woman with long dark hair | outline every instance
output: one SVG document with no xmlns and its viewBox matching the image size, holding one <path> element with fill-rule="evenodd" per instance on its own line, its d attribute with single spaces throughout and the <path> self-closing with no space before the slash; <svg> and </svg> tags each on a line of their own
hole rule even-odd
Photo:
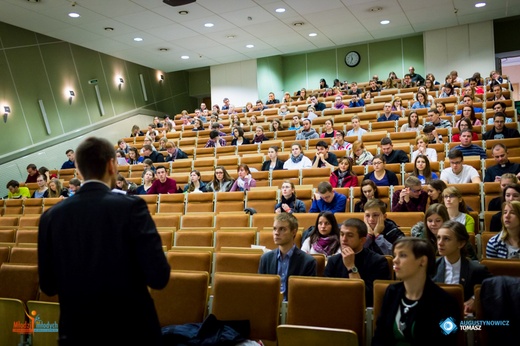
<svg viewBox="0 0 520 346">
<path fill-rule="evenodd" d="M 310 254 L 324 254 L 328 257 L 341 252 L 341 248 L 339 238 L 339 227 L 336 219 L 333 213 L 328 211 L 319 212 L 314 228 L 310 233 L 303 243 L 301 249 L 303 251 Z"/>
<path fill-rule="evenodd" d="M 229 192 L 234 182 L 234 180 L 223 166 L 216 166 L 214 170 L 214 179 L 206 185 L 206 190 L 209 192 Z"/>
<path fill-rule="evenodd" d="M 364 206 L 368 200 L 373 199 L 379 199 L 379 193 L 377 185 L 371 180 L 367 179 L 368 180 L 363 180 L 361 184 L 361 200 L 354 205 L 354 212 L 364 212 Z"/>
</svg>

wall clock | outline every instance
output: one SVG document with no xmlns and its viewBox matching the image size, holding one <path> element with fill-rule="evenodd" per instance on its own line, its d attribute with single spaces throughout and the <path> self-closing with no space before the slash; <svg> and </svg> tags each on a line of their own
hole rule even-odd
<svg viewBox="0 0 520 346">
<path fill-rule="evenodd" d="M 356 51 L 351 51 L 347 53 L 345 57 L 345 64 L 350 67 L 354 67 L 358 65 L 360 61 L 360 54 Z"/>
</svg>

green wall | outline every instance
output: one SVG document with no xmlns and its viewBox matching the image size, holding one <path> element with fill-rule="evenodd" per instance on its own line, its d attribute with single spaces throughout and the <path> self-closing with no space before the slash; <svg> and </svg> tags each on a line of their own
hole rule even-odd
<svg viewBox="0 0 520 346">
<path fill-rule="evenodd" d="M 367 82 L 374 74 L 378 74 L 380 80 L 385 80 L 390 71 L 395 71 L 400 78 L 408 71 L 408 66 L 413 65 L 418 73 L 423 74 L 424 66 L 423 39 L 422 35 L 410 37 L 349 46 L 316 52 L 287 56 L 282 57 L 282 62 L 284 89 L 292 93 L 304 87 L 308 89 L 318 89 L 320 78 L 325 78 L 330 87 L 335 79 L 362 82 Z M 344 62 L 345 55 L 352 50 L 359 52 L 361 56 L 360 62 L 356 67 L 350 68 Z"/>
<path fill-rule="evenodd" d="M 269 92 L 274 92 L 277 99 L 282 99 L 283 95 L 281 91 L 285 91 L 283 85 L 283 60 L 281 56 L 272 56 L 274 57 L 261 58 L 257 60 L 257 82 L 258 98 L 261 99 L 264 103 L 267 101 Z"/>
<path fill-rule="evenodd" d="M 164 82 L 159 80 L 159 71 L 85 48 L 0 22 L 0 109 L 8 105 L 11 109 L 7 123 L 0 122 L 0 134 L 2 141 L 0 148 L 0 157 L 8 154 L 11 160 L 13 155 L 25 148 L 24 155 L 29 151 L 39 150 L 39 145 L 48 145 L 70 136 L 79 129 L 83 130 L 98 127 L 100 122 L 112 119 L 123 119 L 143 109 L 162 112 L 166 114 L 175 114 L 186 108 L 191 108 L 192 98 L 188 97 L 190 86 L 189 73 L 181 72 L 166 74 Z M 97 79 L 105 115 L 101 115 L 97 100 L 94 86 L 87 82 L 92 79 Z M 43 100 L 49 123 L 50 135 L 47 132 L 37 100 Z M 148 101 L 144 100 L 139 75 L 143 75 Z M 72 89 L 76 95 L 71 99 L 66 93 Z M 115 80 L 121 76 L 125 82 L 121 84 Z"/>
</svg>

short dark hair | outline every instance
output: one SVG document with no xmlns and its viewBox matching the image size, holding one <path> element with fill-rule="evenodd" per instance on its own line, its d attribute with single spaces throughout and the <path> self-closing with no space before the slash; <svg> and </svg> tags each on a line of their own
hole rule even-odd
<svg viewBox="0 0 520 346">
<path fill-rule="evenodd" d="M 432 124 L 426 124 L 423 129 L 423 133 L 427 134 L 432 133 L 435 128 L 436 127 Z"/>
<path fill-rule="evenodd" d="M 219 135 L 219 131 L 215 130 L 212 130 L 209 135 L 210 139 L 214 139 L 218 137 Z"/>
<path fill-rule="evenodd" d="M 434 107 L 430 108 L 428 112 L 431 112 L 436 114 L 440 114 L 439 110 L 436 108 L 432 108 Z"/>
<path fill-rule="evenodd" d="M 495 102 L 493 105 L 493 109 L 497 104 L 499 105 L 503 108 L 505 108 L 503 109 L 507 108 L 507 105 L 503 102 Z"/>
<path fill-rule="evenodd" d="M 502 112 L 498 112 L 494 114 L 493 119 L 495 119 L 497 117 L 501 117 L 505 119 L 506 119 L 506 115 Z"/>
<path fill-rule="evenodd" d="M 153 151 L 153 149 L 151 145 L 147 144 L 143 145 L 142 149 L 145 150 Z"/>
<path fill-rule="evenodd" d="M 360 238 L 367 237 L 368 231 L 367 227 L 365 223 L 359 219 L 355 218 L 351 218 L 349 219 L 348 219 L 342 223 L 342 226 L 347 227 L 355 227 Z"/>
<path fill-rule="evenodd" d="M 11 187 L 16 188 L 20 186 L 20 183 L 18 181 L 14 180 L 10 180 L 6 185 L 6 187 L 8 190 L 10 186 Z"/>
<path fill-rule="evenodd" d="M 72 152 L 73 154 L 74 152 L 74 150 L 73 149 L 70 149 L 66 150 L 66 155 Z"/>
<path fill-rule="evenodd" d="M 428 264 L 427 265 L 427 276 L 433 276 L 436 270 L 435 251 L 433 245 L 426 240 L 421 238 L 415 237 L 403 237 L 394 242 L 393 247 L 393 253 L 397 247 L 402 246 L 410 248 L 416 259 L 425 256 L 427 257 Z"/>
<path fill-rule="evenodd" d="M 32 164 L 30 164 L 25 168 L 28 169 L 29 169 L 29 168 L 33 170 L 37 170 L 37 166 L 36 165 L 31 163 Z"/>
<path fill-rule="evenodd" d="M 105 174 L 107 163 L 111 160 L 115 161 L 116 155 L 112 144 L 106 139 L 98 137 L 89 137 L 82 142 L 77 148 L 76 161 L 76 165 L 84 179 L 87 180 L 96 179 L 101 180 Z M 67 152 L 73 151 L 70 148 Z"/>
<path fill-rule="evenodd" d="M 69 186 L 72 185 L 77 186 L 75 187 L 80 187 L 81 185 L 81 181 L 77 178 L 71 178 L 69 182 Z"/>
<path fill-rule="evenodd" d="M 392 145 L 392 140 L 388 137 L 383 137 L 380 142 L 380 145 L 388 145 L 388 144 Z"/>
<path fill-rule="evenodd" d="M 332 192 L 333 190 L 333 188 L 329 181 L 322 181 L 324 182 L 320 182 L 317 187 L 318 192 L 324 194 L 322 193 Z"/>
<path fill-rule="evenodd" d="M 448 153 L 448 159 L 452 159 L 461 158 L 463 159 L 463 153 L 458 149 L 452 148 Z"/>
<path fill-rule="evenodd" d="M 163 170 L 167 171 L 166 167 L 162 165 L 158 165 L 160 166 L 155 167 L 156 172 L 160 169 L 165 169 Z"/>
<path fill-rule="evenodd" d="M 324 141 L 321 140 L 316 143 L 316 148 L 321 147 L 322 147 L 326 149 L 328 148 L 328 144 Z"/>
</svg>

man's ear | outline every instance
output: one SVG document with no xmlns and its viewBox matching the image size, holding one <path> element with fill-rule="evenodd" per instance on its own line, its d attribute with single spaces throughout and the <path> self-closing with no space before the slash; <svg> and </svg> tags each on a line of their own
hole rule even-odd
<svg viewBox="0 0 520 346">
<path fill-rule="evenodd" d="M 106 171 L 111 175 L 116 175 L 118 172 L 116 161 L 114 158 L 112 158 L 107 162 L 107 166 Z"/>
</svg>

